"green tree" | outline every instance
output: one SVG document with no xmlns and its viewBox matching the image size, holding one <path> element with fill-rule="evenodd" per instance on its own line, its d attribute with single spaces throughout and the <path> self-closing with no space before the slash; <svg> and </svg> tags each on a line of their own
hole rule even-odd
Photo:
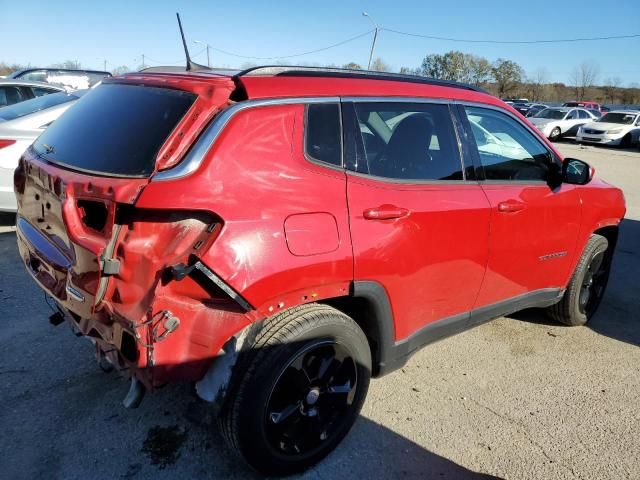
<svg viewBox="0 0 640 480">
<path fill-rule="evenodd" d="M 353 62 L 349 62 L 349 63 L 343 65 L 342 68 L 356 70 L 362 70 L 362 66 L 357 63 Z"/>
<path fill-rule="evenodd" d="M 485 58 L 457 51 L 450 51 L 444 54 L 431 54 L 424 57 L 421 67 L 421 74 L 429 77 L 446 80 L 470 83 L 475 85 L 479 85 L 488 81 L 491 77 L 491 63 Z"/>
<path fill-rule="evenodd" d="M 470 67 L 470 73 L 468 83 L 478 86 L 483 84 L 487 82 L 491 79 L 492 73 L 492 65 L 486 58 L 470 55 L 469 61 Z"/>
<path fill-rule="evenodd" d="M 524 71 L 520 65 L 513 61 L 500 58 L 494 62 L 492 69 L 492 74 L 497 86 L 499 96 L 502 97 L 506 96 L 518 88 L 522 81 L 524 75 Z"/>
</svg>

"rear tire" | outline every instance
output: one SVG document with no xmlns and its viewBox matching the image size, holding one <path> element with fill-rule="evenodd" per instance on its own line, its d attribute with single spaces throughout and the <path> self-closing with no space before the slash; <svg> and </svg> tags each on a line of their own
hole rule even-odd
<svg viewBox="0 0 640 480">
<path fill-rule="evenodd" d="M 327 305 L 310 304 L 293 308 L 266 320 L 257 334 L 251 347 L 242 354 L 234 371 L 228 396 L 219 418 L 222 433 L 230 447 L 258 472 L 267 475 L 286 475 L 301 471 L 320 461 L 338 445 L 349 431 L 357 418 L 367 393 L 371 371 L 371 354 L 368 342 L 360 327 L 348 316 Z"/>
<path fill-rule="evenodd" d="M 585 325 L 594 315 L 601 301 L 607 286 L 610 271 L 611 255 L 607 239 L 600 235 L 594 234 L 589 239 L 567 288 L 561 300 L 547 309 L 548 314 L 555 320 L 566 325 L 573 326 Z"/>
<path fill-rule="evenodd" d="M 553 141 L 559 140 L 561 136 L 561 131 L 559 127 L 555 127 L 551 132 L 549 136 L 549 139 Z"/>
</svg>

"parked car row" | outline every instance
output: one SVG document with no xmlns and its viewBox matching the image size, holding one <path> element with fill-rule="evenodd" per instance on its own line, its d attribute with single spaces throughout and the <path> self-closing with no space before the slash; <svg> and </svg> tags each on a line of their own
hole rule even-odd
<svg viewBox="0 0 640 480">
<path fill-rule="evenodd" d="M 542 110 L 551 106 L 539 103 L 533 103 L 525 98 L 521 99 L 503 99 L 503 101 L 511 106 L 524 116 L 528 117 L 533 116 Z M 598 117 L 610 111 L 610 108 L 592 101 L 570 101 L 562 104 L 562 107 L 575 108 L 581 108 L 589 111 Z"/>
<path fill-rule="evenodd" d="M 14 72 L 0 80 L 0 212 L 12 212 L 16 210 L 16 201 L 13 189 L 13 173 L 22 154 L 45 129 L 83 95 L 87 89 L 97 85 L 105 78 L 112 75 L 108 72 L 85 70 L 76 70 L 52 68 L 32 68 Z"/>
<path fill-rule="evenodd" d="M 77 70 L 42 68 L 17 71 L 0 80 L 0 108 L 51 93 L 87 89 L 96 85 L 106 77 L 112 76 L 109 72 L 85 70 Z"/>
<path fill-rule="evenodd" d="M 575 136 L 576 141 L 580 143 L 596 143 L 615 146 L 629 147 L 640 142 L 640 110 L 627 110 L 611 111 L 602 115 L 592 109 L 564 107 L 557 108 L 546 108 L 529 118 L 530 122 L 548 138 L 554 141 L 566 136 Z"/>
</svg>

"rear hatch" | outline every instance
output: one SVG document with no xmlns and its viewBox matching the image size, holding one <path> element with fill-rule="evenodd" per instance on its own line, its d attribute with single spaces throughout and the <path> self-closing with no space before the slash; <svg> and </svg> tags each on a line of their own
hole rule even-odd
<svg viewBox="0 0 640 480">
<path fill-rule="evenodd" d="M 121 231 L 117 219 L 121 210 L 131 208 L 155 171 L 177 164 L 190 145 L 214 114 L 225 106 L 234 83 L 229 79 L 191 79 L 180 76 L 169 79 L 158 76 L 130 78 L 101 85 L 87 94 L 44 132 L 24 154 L 15 173 L 14 186 L 18 203 L 17 234 L 20 253 L 27 268 L 42 287 L 68 309 L 83 318 L 89 318 L 100 305 L 104 297 L 109 275 L 117 273 L 119 265 L 114 253 Z"/>
</svg>

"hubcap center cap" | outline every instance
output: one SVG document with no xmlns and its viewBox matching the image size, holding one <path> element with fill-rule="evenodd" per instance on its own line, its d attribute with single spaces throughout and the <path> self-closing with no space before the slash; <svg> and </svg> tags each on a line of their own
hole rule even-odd
<svg viewBox="0 0 640 480">
<path fill-rule="evenodd" d="M 316 404 L 319 398 L 320 394 L 319 388 L 315 387 L 317 388 L 312 388 L 308 393 L 305 400 L 307 404 L 311 406 Z"/>
</svg>

